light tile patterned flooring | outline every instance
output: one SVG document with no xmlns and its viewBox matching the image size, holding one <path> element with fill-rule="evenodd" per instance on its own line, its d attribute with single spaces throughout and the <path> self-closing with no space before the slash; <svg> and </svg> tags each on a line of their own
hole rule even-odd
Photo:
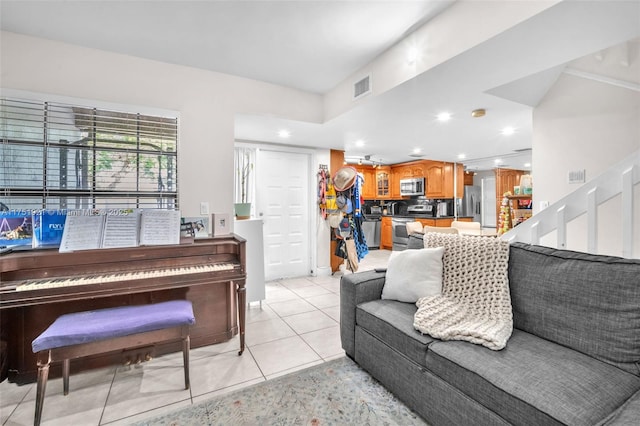
<svg viewBox="0 0 640 426">
<path fill-rule="evenodd" d="M 134 367 L 109 367 L 70 376 L 70 394 L 63 396 L 61 379 L 51 379 L 47 385 L 42 425 L 124 425 L 175 410 L 224 393 L 344 356 L 339 337 L 339 292 L 341 273 L 326 277 L 303 277 L 266 282 L 266 299 L 261 305 L 253 303 L 247 310 L 246 351 L 238 357 L 239 337 L 220 344 L 192 349 L 190 355 L 191 389 L 185 391 L 181 353 L 169 354 Z M 5 381 L 0 384 L 0 423 L 7 426 L 32 425 L 35 405 L 35 384 L 19 386 Z M 390 252 L 385 250 L 371 250 L 360 264 L 360 271 L 386 266 Z"/>
</svg>

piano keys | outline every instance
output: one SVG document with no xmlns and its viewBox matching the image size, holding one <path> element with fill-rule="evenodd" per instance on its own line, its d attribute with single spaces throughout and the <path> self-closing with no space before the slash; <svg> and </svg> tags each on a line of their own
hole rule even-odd
<svg viewBox="0 0 640 426">
<path fill-rule="evenodd" d="M 59 253 L 55 250 L 37 250 L 11 253 L 0 258 L 0 312 L 2 324 L 1 339 L 7 343 L 10 381 L 22 383 L 34 380 L 36 368 L 35 357 L 31 352 L 31 341 L 61 314 L 117 306 L 151 303 L 175 299 L 186 299 L 192 301 L 196 322 L 191 331 L 191 346 L 197 347 L 225 341 L 239 334 L 240 355 L 244 349 L 246 259 L 245 254 L 245 240 L 234 235 L 196 240 L 192 243 L 173 246 L 154 246 L 92 250 L 69 253 Z M 72 361 L 72 370 L 77 371 L 113 364 L 124 358 L 124 354 L 108 354 L 103 356 Z M 170 344 L 156 347 L 156 354 L 181 350 Z"/>
</svg>

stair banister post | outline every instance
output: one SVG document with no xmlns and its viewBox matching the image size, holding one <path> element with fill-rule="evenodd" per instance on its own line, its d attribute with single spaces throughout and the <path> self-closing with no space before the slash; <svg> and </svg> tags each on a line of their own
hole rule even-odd
<svg viewBox="0 0 640 426">
<path fill-rule="evenodd" d="M 633 240 L 634 234 L 633 211 L 633 206 L 634 202 L 633 198 L 633 180 L 634 166 L 623 171 L 622 176 L 622 207 L 621 211 L 622 217 L 622 256 L 626 258 L 631 258 L 633 255 Z"/>
<path fill-rule="evenodd" d="M 567 226 L 566 221 L 566 204 L 557 209 L 557 241 L 556 246 L 560 249 L 566 249 L 566 230 Z"/>
<path fill-rule="evenodd" d="M 587 192 L 587 251 L 593 254 L 597 254 L 598 238 L 598 209 L 597 192 L 598 188 L 596 186 Z"/>
</svg>

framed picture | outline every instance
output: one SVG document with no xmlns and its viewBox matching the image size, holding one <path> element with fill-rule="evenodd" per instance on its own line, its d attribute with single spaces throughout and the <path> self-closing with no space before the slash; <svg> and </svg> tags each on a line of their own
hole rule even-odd
<svg viewBox="0 0 640 426">
<path fill-rule="evenodd" d="M 231 226 L 230 215 L 227 213 L 212 213 L 212 236 L 228 235 L 231 231 Z"/>
</svg>

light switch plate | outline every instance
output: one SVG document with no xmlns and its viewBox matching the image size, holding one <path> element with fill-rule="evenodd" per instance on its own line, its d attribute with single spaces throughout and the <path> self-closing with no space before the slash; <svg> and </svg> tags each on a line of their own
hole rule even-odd
<svg viewBox="0 0 640 426">
<path fill-rule="evenodd" d="M 207 202 L 201 202 L 200 205 L 200 215 L 209 215 L 209 203 Z"/>
</svg>

